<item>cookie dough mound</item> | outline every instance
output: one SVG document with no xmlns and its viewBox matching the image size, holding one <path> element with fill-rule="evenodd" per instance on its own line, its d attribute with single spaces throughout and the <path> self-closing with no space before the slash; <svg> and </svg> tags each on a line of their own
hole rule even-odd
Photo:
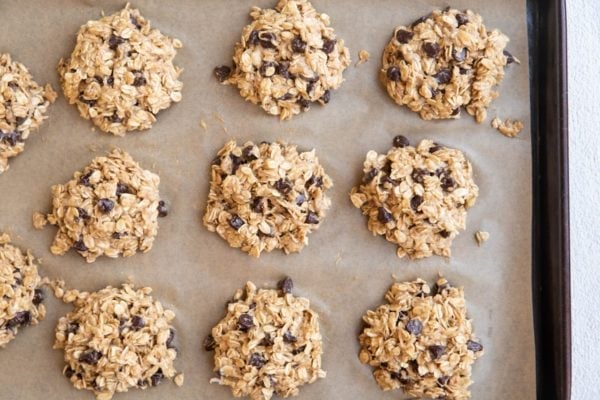
<svg viewBox="0 0 600 400">
<path fill-rule="evenodd" d="M 308 111 L 312 102 L 318 102 L 323 105 L 330 101 L 332 90 L 339 88 L 343 81 L 343 72 L 351 63 L 349 51 L 344 45 L 344 41 L 336 38 L 333 28 L 329 27 L 330 23 L 328 15 L 318 13 L 307 0 L 280 0 L 274 9 L 261 9 L 255 6 L 250 13 L 253 21 L 243 29 L 241 40 L 235 45 L 233 58 L 234 66 L 233 70 L 226 66 L 216 68 L 215 73 L 221 82 L 236 86 L 246 100 L 259 105 L 269 114 L 278 115 L 283 120 L 289 119 L 303 111 Z"/>
<path fill-rule="evenodd" d="M 157 217 L 166 215 L 165 203 L 159 200 L 159 176 L 142 168 L 123 150 L 115 149 L 106 156 L 96 158 L 82 171 L 75 172 L 73 179 L 66 183 L 52 186 L 53 210 L 46 217 L 48 222 L 59 227 L 50 251 L 56 255 L 63 255 L 72 247 L 90 262 L 103 255 L 114 258 L 120 256 L 128 257 L 134 255 L 137 251 L 148 252 L 151 248 L 158 230 Z M 44 218 L 38 214 L 40 220 Z M 41 222 L 38 227 L 43 226 Z"/>
<path fill-rule="evenodd" d="M 368 217 L 368 229 L 375 235 L 382 235 L 389 241 L 398 245 L 397 253 L 398 257 L 423 258 L 434 254 L 449 257 L 453 240 L 466 226 L 467 209 L 474 204 L 478 195 L 478 188 L 473 180 L 471 164 L 459 150 L 444 147 L 429 140 L 423 140 L 416 148 L 409 146 L 408 140 L 402 136 L 397 136 L 394 140 L 394 147 L 385 154 L 379 154 L 374 151 L 368 151 L 364 165 L 364 176 L 361 185 L 353 188 L 350 195 L 352 203 Z"/>
<path fill-rule="evenodd" d="M 259 146 L 249 141 L 242 146 L 238 146 L 235 141 L 230 141 L 219 151 L 218 156 L 213 162 L 211 174 L 211 184 L 207 207 L 203 221 L 209 231 L 216 232 L 232 246 L 258 258 L 263 251 L 269 252 L 275 249 L 283 249 L 285 253 L 298 252 L 308 243 L 308 235 L 319 227 L 331 202 L 325 193 L 332 185 L 332 181 L 325 173 L 316 156 L 314 151 L 298 153 L 296 146 L 281 142 L 273 143 L 262 142 Z"/>
<path fill-rule="evenodd" d="M 309 300 L 291 294 L 293 284 L 289 277 L 279 283 L 279 290 L 259 289 L 251 282 L 246 283 L 245 290 L 239 289 L 227 307 L 227 314 L 212 330 L 205 342 L 205 350 L 214 350 L 214 371 L 218 375 L 209 382 L 230 386 L 234 397 L 248 396 L 251 400 L 268 400 L 274 395 L 285 397 L 297 395 L 301 385 L 314 382 L 319 378 L 324 378 L 326 374 L 321 368 L 322 338 L 319 330 L 318 315 L 310 307 Z"/>
<path fill-rule="evenodd" d="M 41 287 L 44 282 L 39 275 L 32 255 L 10 244 L 11 240 L 8 234 L 0 234 L 0 348 L 4 347 L 15 338 L 20 328 L 31 324 L 35 325 L 45 317 L 46 310 L 42 303 L 45 296 Z"/>
<path fill-rule="evenodd" d="M 166 36 L 156 29 L 151 29 L 149 21 L 142 17 L 137 9 L 127 7 L 119 12 L 96 21 L 90 21 L 81 27 L 77 35 L 77 42 L 69 59 L 59 61 L 58 69 L 64 94 L 70 104 L 76 104 L 82 117 L 89 119 L 103 131 L 122 136 L 129 131 L 149 129 L 156 120 L 156 114 L 182 98 L 181 92 L 183 84 L 178 79 L 182 70 L 172 64 L 177 49 L 182 47 L 181 41 Z"/>
<path fill-rule="evenodd" d="M 164 309 L 160 302 L 154 300 L 150 295 L 152 289 L 147 287 L 136 290 L 132 285 L 125 284 L 120 288 L 108 287 L 92 293 L 72 291 L 65 294 L 63 301 L 74 303 L 74 310 L 59 320 L 56 330 L 54 348 L 64 350 L 64 360 L 66 364 L 62 372 L 77 389 L 93 390 L 98 400 L 109 400 L 117 392 L 126 392 L 131 388 L 146 388 L 156 386 L 165 378 L 175 378 L 176 372 L 173 364 L 178 352 L 173 345 L 175 331 L 171 325 L 175 315 L 172 311 Z"/>
<path fill-rule="evenodd" d="M 448 8 L 442 11 L 437 10 L 428 16 L 419 19 L 409 26 L 400 26 L 395 29 L 392 38 L 384 50 L 380 79 L 395 102 L 400 105 L 406 105 L 411 110 L 419 113 L 424 120 L 438 119 L 459 118 L 461 106 L 480 123 L 486 119 L 487 108 L 493 100 L 500 95 L 494 88 L 503 80 L 505 65 L 519 61 L 504 49 L 510 39 L 498 30 L 487 31 L 481 16 L 469 10 L 463 12 Z"/>
<path fill-rule="evenodd" d="M 360 361 L 373 367 L 375 380 L 384 391 L 402 388 L 408 395 L 435 399 L 462 400 L 470 398 L 468 387 L 472 384 L 471 377 L 472 363 L 483 354 L 483 346 L 475 340 L 470 320 L 466 316 L 466 305 L 462 288 L 451 287 L 445 279 L 440 277 L 432 291 L 424 280 L 393 284 L 386 295 L 387 304 L 381 305 L 374 311 L 368 311 L 363 317 L 365 327 L 359 338 L 361 348 L 359 356 Z"/>
<path fill-rule="evenodd" d="M 27 68 L 22 64 L 12 60 L 10 54 L 0 54 L 0 175 L 9 168 L 8 160 L 24 151 L 25 143 L 31 133 L 37 130 L 46 118 L 45 114 L 50 104 L 56 99 L 56 94 L 48 83 L 43 88 L 34 81 Z"/>
</svg>

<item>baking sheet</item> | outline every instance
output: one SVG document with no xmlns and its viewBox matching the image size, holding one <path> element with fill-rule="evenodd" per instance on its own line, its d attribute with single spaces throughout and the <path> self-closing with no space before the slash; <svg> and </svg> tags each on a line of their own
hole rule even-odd
<svg viewBox="0 0 600 400">
<path fill-rule="evenodd" d="M 274 6 L 275 0 L 144 1 L 132 3 L 165 34 L 181 39 L 184 45 L 175 60 L 183 69 L 183 101 L 162 113 L 152 130 L 119 138 L 94 130 L 62 96 L 51 106 L 47 123 L 27 141 L 26 152 L 11 161 L 11 169 L 0 177 L 0 229 L 11 232 L 16 243 L 29 248 L 43 261 L 40 271 L 51 277 L 63 277 L 69 286 L 84 290 L 95 290 L 131 279 L 137 284 L 154 287 L 154 296 L 176 312 L 177 341 L 181 353 L 175 364 L 186 376 L 182 389 L 168 382 L 148 391 L 132 390 L 115 398 L 142 399 L 230 399 L 229 388 L 207 384 L 212 374 L 212 354 L 202 350 L 202 340 L 224 313 L 224 303 L 248 280 L 273 287 L 284 274 L 294 277 L 296 294 L 308 297 L 321 316 L 327 378 L 302 388 L 299 399 L 398 399 L 401 391 L 382 393 L 373 379 L 370 368 L 359 363 L 357 338 L 363 313 L 381 303 L 394 275 L 402 281 L 421 277 L 432 281 L 439 270 L 453 283 L 464 286 L 474 328 L 487 352 L 474 366 L 473 399 L 535 398 L 534 344 L 531 299 L 531 151 L 526 17 L 524 0 L 485 1 L 453 1 L 453 8 L 471 8 L 483 15 L 487 28 L 499 28 L 511 38 L 508 48 L 523 64 L 510 67 L 500 89 L 501 95 L 489 110 L 488 124 L 479 125 L 466 115 L 459 121 L 428 122 L 392 102 L 377 81 L 381 53 L 395 26 L 409 23 L 434 9 L 447 7 L 447 1 L 380 0 L 375 3 L 356 0 L 314 0 L 315 8 L 330 15 L 337 35 L 345 40 L 355 61 L 361 48 L 372 54 L 369 63 L 347 69 L 343 86 L 332 94 L 332 102 L 284 123 L 264 113 L 259 107 L 243 101 L 235 89 L 219 85 L 211 73 L 215 66 L 230 63 L 233 47 L 253 5 Z M 224 240 L 202 227 L 201 218 L 209 186 L 209 165 L 217 150 L 230 138 L 253 141 L 284 139 L 306 149 L 314 148 L 335 185 L 330 194 L 334 204 L 321 228 L 310 236 L 310 245 L 299 254 L 287 256 L 275 251 L 256 260 L 228 246 Z M 371 235 L 360 212 L 351 205 L 347 194 L 362 176 L 362 163 L 367 150 L 386 151 L 397 133 L 407 136 L 413 145 L 424 137 L 465 151 L 473 165 L 481 196 L 469 213 L 467 229 L 455 241 L 451 260 L 435 257 L 418 261 L 396 258 L 394 245 Z M 100 259 L 90 266 L 74 251 L 60 258 L 48 252 L 56 228 L 34 231 L 31 222 L 32 212 L 50 210 L 50 185 L 68 181 L 74 172 L 116 145 L 126 150 L 144 166 L 160 173 L 161 195 L 170 205 L 170 215 L 161 221 L 158 237 L 151 252 L 126 259 Z M 124 1 L 60 0 L 0 1 L 0 52 L 8 52 L 29 67 L 38 83 L 50 82 L 59 89 L 55 65 L 72 50 L 77 29 L 86 21 L 121 9 Z M 52 349 L 55 322 L 71 308 L 49 297 L 47 318 L 38 326 L 25 329 L 0 354 L 1 399 L 70 399 L 93 398 L 91 393 L 76 391 L 61 374 L 63 353 Z M 517 139 L 507 139 L 488 126 L 495 115 L 521 119 L 527 126 Z M 479 229 L 491 232 L 490 241 L 478 248 L 472 234 Z M 207 122 L 208 130 L 200 128 L 200 120 Z"/>
</svg>

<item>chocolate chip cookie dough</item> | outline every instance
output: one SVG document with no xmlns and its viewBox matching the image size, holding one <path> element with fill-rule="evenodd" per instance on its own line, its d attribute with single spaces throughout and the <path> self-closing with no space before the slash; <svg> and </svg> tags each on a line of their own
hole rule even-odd
<svg viewBox="0 0 600 400">
<path fill-rule="evenodd" d="M 11 239 L 9 235 L 0 233 L 0 348 L 4 348 L 9 342 L 15 338 L 20 328 L 30 325 L 35 325 L 45 317 L 46 310 L 42 303 L 45 296 L 41 286 L 45 283 L 38 273 L 37 267 L 31 254 L 20 249 L 11 244 Z"/>
<path fill-rule="evenodd" d="M 216 232 L 232 246 L 258 258 L 263 251 L 269 252 L 275 249 L 282 249 L 285 253 L 298 252 L 308 243 L 308 235 L 319 227 L 331 203 L 325 192 L 333 185 L 331 179 L 326 175 L 313 150 L 309 152 L 298 152 L 296 146 L 281 142 L 273 143 L 262 142 L 258 146 L 250 141 L 239 147 L 235 141 L 229 141 L 219 152 L 211 167 L 211 184 L 207 207 L 203 220 L 209 231 Z"/>
<path fill-rule="evenodd" d="M 82 171 L 75 172 L 74 178 L 65 184 L 60 184 L 52 186 L 52 212 L 46 216 L 36 212 L 33 217 L 34 226 L 40 229 L 48 222 L 59 227 L 50 250 L 54 255 L 62 255 L 72 248 L 78 252 L 89 262 L 93 262 L 98 257 L 103 255 L 114 258 L 119 256 L 128 257 L 133 255 L 138 251 L 146 252 L 151 249 L 158 230 L 157 218 L 168 215 L 166 206 L 159 196 L 159 176 L 142 168 L 123 150 L 115 149 L 106 156 L 97 157 Z"/>
<path fill-rule="evenodd" d="M 483 355 L 483 347 L 475 338 L 470 320 L 467 315 L 463 289 L 450 286 L 445 278 L 440 277 L 432 289 L 421 278 L 414 281 L 393 284 L 385 296 L 387 303 L 378 307 L 375 311 L 368 311 L 363 317 L 365 327 L 359 338 L 361 349 L 359 355 L 360 361 L 374 368 L 374 377 L 383 391 L 401 388 L 409 395 L 434 399 L 463 400 L 470 398 L 468 387 L 472 384 L 471 376 L 472 365 L 476 359 Z"/>
<path fill-rule="evenodd" d="M 434 254 L 449 257 L 453 240 L 466 226 L 467 209 L 474 205 L 478 194 L 478 188 L 472 179 L 472 168 L 470 163 L 459 150 L 448 148 L 428 140 L 421 141 L 417 147 L 410 146 L 407 138 L 403 136 L 396 136 L 393 141 L 394 147 L 385 154 L 379 154 L 374 151 L 368 151 L 364 164 L 362 184 L 353 188 L 350 197 L 354 206 L 361 209 L 368 219 L 368 229 L 375 235 L 382 235 L 389 241 L 398 245 L 397 254 L 399 258 L 408 255 L 412 259 L 428 257 Z"/>
<path fill-rule="evenodd" d="M 487 31 L 481 16 L 469 10 L 463 11 L 448 8 L 442 11 L 437 9 L 429 15 L 418 19 L 409 26 L 399 26 L 394 31 L 393 37 L 384 49 L 380 78 L 393 100 L 400 105 L 405 105 L 411 110 L 418 113 L 425 120 L 437 119 L 460 118 L 461 106 L 480 123 L 486 119 L 488 106 L 500 94 L 494 89 L 503 79 L 505 66 L 518 60 L 504 49 L 510 39 L 498 30 Z"/>
<path fill-rule="evenodd" d="M 58 68 L 64 93 L 69 103 L 76 105 L 82 117 L 89 119 L 103 131 L 122 136 L 129 131 L 149 129 L 156 120 L 158 112 L 181 100 L 182 83 L 178 79 L 182 69 L 173 65 L 177 50 L 183 46 L 180 41 L 166 36 L 156 29 L 151 29 L 149 21 L 140 15 L 140 11 L 127 7 L 119 12 L 95 21 L 90 21 L 81 27 L 77 35 L 77 42 L 71 56 L 65 60 L 61 59 Z"/>
<path fill-rule="evenodd" d="M 254 6 L 250 14 L 253 21 L 243 29 L 241 40 L 234 46 L 233 67 L 223 66 L 215 68 L 215 74 L 221 82 L 236 86 L 246 100 L 259 105 L 269 114 L 278 116 L 284 121 L 303 111 L 308 111 L 312 103 L 328 104 L 333 90 L 339 88 L 343 81 L 343 72 L 351 62 L 349 52 L 342 39 L 338 39 L 330 26 L 330 20 L 328 15 L 317 12 L 307 0 L 280 0 L 274 9 L 261 9 Z"/>
<path fill-rule="evenodd" d="M 150 296 L 152 289 L 147 287 L 136 289 L 131 285 L 123 284 L 121 288 L 108 287 L 96 292 L 89 293 L 72 290 L 64 293 L 63 301 L 74 304 L 74 310 L 59 320 L 56 330 L 54 348 L 63 350 L 65 365 L 63 373 L 77 389 L 92 390 L 98 400 L 110 400 L 116 392 L 126 392 L 131 388 L 145 388 L 157 386 L 165 378 L 175 378 L 177 373 L 173 364 L 177 356 L 177 350 L 174 346 L 175 330 L 171 324 L 176 315 L 172 311 L 164 309 L 161 303 Z"/>
<path fill-rule="evenodd" d="M 22 64 L 13 60 L 9 54 L 0 54 L 0 174 L 8 170 L 9 166 L 8 160 L 18 155 L 24 151 L 25 143 L 31 133 L 37 130 L 47 117 L 45 115 L 50 104 L 54 102 L 57 96 L 52 87 L 47 83 L 43 88 L 36 83 L 26 67 Z"/>
<path fill-rule="evenodd" d="M 214 328 L 205 341 L 206 351 L 214 351 L 214 371 L 218 375 L 209 382 L 231 387 L 234 397 L 248 396 L 251 400 L 269 400 L 274 395 L 285 397 L 297 395 L 301 386 L 325 377 L 326 373 L 321 369 L 322 339 L 319 329 L 318 314 L 311 309 L 309 300 L 292 295 L 293 283 L 289 277 L 278 283 L 278 290 L 266 289 L 257 289 L 253 283 L 248 282 L 244 290 L 239 289 L 227 307 L 227 314 Z"/>
</svg>

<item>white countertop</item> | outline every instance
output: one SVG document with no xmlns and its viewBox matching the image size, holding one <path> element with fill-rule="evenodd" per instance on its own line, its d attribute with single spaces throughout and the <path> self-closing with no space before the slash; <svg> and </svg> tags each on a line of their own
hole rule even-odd
<svg viewBox="0 0 600 400">
<path fill-rule="evenodd" d="M 569 84 L 569 127 L 570 189 L 572 316 L 573 340 L 572 345 L 573 379 L 572 400 L 595 400 L 600 398 L 600 353 L 598 344 L 600 339 L 600 228 L 600 169 L 596 164 L 600 159 L 600 62 L 598 41 L 600 41 L 600 0 L 567 0 Z"/>
</svg>

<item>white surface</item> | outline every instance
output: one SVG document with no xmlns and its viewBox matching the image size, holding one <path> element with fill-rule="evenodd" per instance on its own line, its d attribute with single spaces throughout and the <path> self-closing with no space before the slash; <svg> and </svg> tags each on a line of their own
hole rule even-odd
<svg viewBox="0 0 600 400">
<path fill-rule="evenodd" d="M 597 164 L 600 160 L 600 106 L 599 95 L 600 67 L 597 44 L 600 38 L 600 0 L 567 0 L 569 82 L 570 168 L 571 235 L 572 308 L 573 348 L 573 383 L 572 400 L 594 400 L 600 397 L 599 373 L 600 365 L 600 354 L 597 349 L 600 338 L 600 267 L 597 262 L 600 255 L 600 173 Z"/>
</svg>

